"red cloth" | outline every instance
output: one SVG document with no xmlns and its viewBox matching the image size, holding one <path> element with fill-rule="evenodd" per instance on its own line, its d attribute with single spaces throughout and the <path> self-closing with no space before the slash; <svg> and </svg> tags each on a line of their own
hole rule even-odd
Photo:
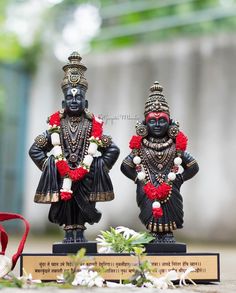
<svg viewBox="0 0 236 293">
<path fill-rule="evenodd" d="M 25 231 L 22 237 L 22 240 L 21 240 L 16 253 L 13 255 L 12 260 L 12 270 L 13 270 L 19 257 L 23 251 L 27 236 L 29 232 L 30 225 L 29 225 L 28 221 L 25 220 L 23 216 L 19 215 L 20 214 L 8 213 L 0 212 L 0 222 L 15 219 L 20 219 L 24 222 L 25 226 Z M 0 254 L 1 254 L 5 255 L 5 251 L 8 243 L 8 236 L 4 228 L 0 224 L 1 240 L 2 251 Z"/>
</svg>

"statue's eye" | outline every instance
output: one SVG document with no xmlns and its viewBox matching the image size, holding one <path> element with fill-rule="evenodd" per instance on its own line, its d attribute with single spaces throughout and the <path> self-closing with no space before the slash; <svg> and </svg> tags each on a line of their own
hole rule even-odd
<svg viewBox="0 0 236 293">
<path fill-rule="evenodd" d="M 167 122 L 166 119 L 162 118 L 160 118 L 159 120 L 160 124 L 161 122 L 162 124 Z"/>
<path fill-rule="evenodd" d="M 153 124 L 157 123 L 156 122 L 156 120 L 154 119 L 150 119 L 148 122 L 148 123 Z"/>
</svg>

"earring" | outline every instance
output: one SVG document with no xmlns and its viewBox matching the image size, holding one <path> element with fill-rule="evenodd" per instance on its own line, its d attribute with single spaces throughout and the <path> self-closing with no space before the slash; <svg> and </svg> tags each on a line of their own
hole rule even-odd
<svg viewBox="0 0 236 293">
<path fill-rule="evenodd" d="M 179 131 L 179 127 L 175 124 L 171 125 L 170 125 L 168 129 L 168 136 L 173 139 L 176 137 Z"/>
<path fill-rule="evenodd" d="M 145 125 L 141 122 L 137 122 L 136 127 L 135 125 L 136 129 L 136 134 L 143 137 L 146 137 L 148 134 L 147 126 Z"/>
<path fill-rule="evenodd" d="M 89 108 L 85 108 L 84 110 L 85 114 L 88 119 L 92 119 L 93 117 L 92 111 L 91 113 L 88 109 Z"/>
</svg>

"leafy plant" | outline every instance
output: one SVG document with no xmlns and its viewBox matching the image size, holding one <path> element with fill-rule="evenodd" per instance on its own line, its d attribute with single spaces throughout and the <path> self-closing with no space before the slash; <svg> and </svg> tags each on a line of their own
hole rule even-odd
<svg viewBox="0 0 236 293">
<path fill-rule="evenodd" d="M 76 272 L 78 271 L 79 267 L 81 264 L 85 259 L 86 250 L 85 248 L 81 248 L 77 253 L 78 254 L 73 255 L 69 255 L 70 258 L 72 262 L 73 268 L 72 267 L 71 271 L 65 271 L 63 275 L 65 283 L 67 283 L 71 284 L 75 278 Z"/>
<path fill-rule="evenodd" d="M 100 253 L 104 252 L 105 253 L 113 252 L 120 253 L 131 253 L 135 252 L 135 249 L 144 247 L 144 244 L 146 244 L 150 242 L 155 238 L 149 234 L 150 233 L 143 232 L 145 233 L 138 233 L 128 228 L 119 226 L 121 227 L 113 228 L 111 226 L 110 230 L 106 231 L 101 231 L 101 235 L 99 235 L 97 239 L 98 243 L 101 247 L 99 250 Z"/>
<path fill-rule="evenodd" d="M 147 260 L 143 260 L 143 256 L 144 257 L 147 255 L 144 253 L 144 249 L 140 247 L 135 247 L 134 249 L 135 257 L 137 257 L 138 263 L 138 265 L 133 275 L 126 283 L 131 283 L 136 286 L 138 287 L 142 287 L 144 283 L 148 283 L 151 281 L 147 279 L 147 274 L 151 273 L 153 270 L 151 263 Z"/>
</svg>

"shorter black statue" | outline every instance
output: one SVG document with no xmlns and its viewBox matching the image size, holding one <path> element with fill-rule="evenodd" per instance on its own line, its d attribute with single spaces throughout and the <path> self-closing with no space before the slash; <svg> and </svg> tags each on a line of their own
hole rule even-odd
<svg viewBox="0 0 236 293">
<path fill-rule="evenodd" d="M 65 234 L 64 243 L 79 242 L 85 242 L 84 231 L 86 229 L 85 223 L 93 224 L 100 221 L 101 214 L 95 207 L 96 202 L 101 201 L 108 201 L 114 199 L 113 187 L 108 173 L 116 161 L 119 155 L 119 149 L 112 141 L 110 136 L 103 135 L 103 122 L 88 111 L 88 102 L 85 98 L 88 85 L 84 75 L 86 68 L 81 62 L 81 58 L 77 52 L 73 52 L 69 58 L 69 63 L 64 66 L 65 76 L 62 83 L 62 87 L 64 98 L 62 105 L 63 109 L 50 116 L 48 120 L 49 125 L 49 129 L 42 134 L 36 137 L 35 141 L 29 151 L 30 156 L 34 162 L 42 172 L 39 184 L 36 191 L 34 201 L 38 203 L 50 203 L 49 220 L 54 223 L 64 226 Z M 49 151 L 53 153 L 48 156 Z"/>
<path fill-rule="evenodd" d="M 136 128 L 137 135 L 132 137 L 130 144 L 132 151 L 124 160 L 121 166 L 121 171 L 129 178 L 137 184 L 137 203 L 140 209 L 140 218 L 142 222 L 146 227 L 155 237 L 154 243 L 175 243 L 175 239 L 172 232 L 183 227 L 183 200 L 180 191 L 181 184 L 191 178 L 197 173 L 199 168 L 195 159 L 186 151 L 187 143 L 187 138 L 179 129 L 179 124 L 170 118 L 169 107 L 162 92 L 164 90 L 157 81 L 150 89 L 150 94 L 145 104 L 145 121 L 137 123 Z"/>
</svg>

